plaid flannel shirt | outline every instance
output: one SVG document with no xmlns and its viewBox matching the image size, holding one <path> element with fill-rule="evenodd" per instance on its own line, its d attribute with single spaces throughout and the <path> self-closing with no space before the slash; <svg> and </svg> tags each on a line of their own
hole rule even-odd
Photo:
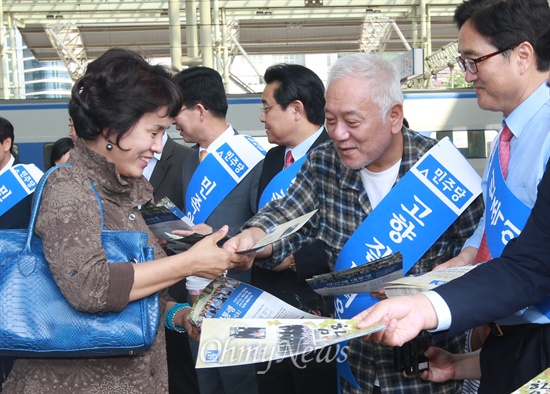
<svg viewBox="0 0 550 394">
<path fill-rule="evenodd" d="M 323 241 L 329 263 L 333 269 L 340 251 L 349 238 L 370 213 L 372 209 L 358 170 L 348 169 L 341 161 L 331 141 L 327 141 L 310 153 L 285 197 L 269 203 L 256 215 L 246 223 L 244 227 L 257 227 L 266 231 L 278 224 L 290 220 L 318 208 L 318 212 L 297 232 L 274 244 L 272 258 L 257 263 L 266 268 L 271 268 L 277 265 L 287 256 L 316 240 Z M 460 393 L 462 382 L 430 383 L 419 378 L 407 379 L 393 370 L 393 348 L 356 339 L 349 342 L 348 356 L 352 372 L 363 390 L 358 390 L 347 382 L 342 382 L 343 393 L 371 393 L 376 374 L 379 379 L 382 393 Z M 449 228 L 408 272 L 413 274 L 431 271 L 438 264 L 445 262 L 459 253 L 464 243 L 474 231 L 483 212 L 483 200 L 479 197 Z M 397 181 L 401 179 L 410 169 L 437 141 L 403 127 L 404 150 Z M 463 352 L 464 336 L 460 335 L 436 344 L 453 353 Z"/>
</svg>

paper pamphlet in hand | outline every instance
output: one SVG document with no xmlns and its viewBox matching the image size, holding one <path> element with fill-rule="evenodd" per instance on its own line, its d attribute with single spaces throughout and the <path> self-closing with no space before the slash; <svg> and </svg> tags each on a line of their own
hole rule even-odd
<svg viewBox="0 0 550 394">
<path fill-rule="evenodd" d="M 384 287 L 386 295 L 389 298 L 396 296 L 416 294 L 417 293 L 430 290 L 446 283 L 463 275 L 469 271 L 480 265 L 476 265 L 469 265 L 438 270 L 436 271 L 431 271 L 421 275 L 415 276 L 407 276 L 387 283 Z"/>
<path fill-rule="evenodd" d="M 243 251 L 235 252 L 241 254 L 250 254 L 255 252 L 270 244 L 291 234 L 299 230 L 318 210 L 315 210 L 310 212 L 299 217 L 277 226 L 272 229 L 259 241 L 250 249 Z"/>
<path fill-rule="evenodd" d="M 385 326 L 378 324 L 361 329 L 357 329 L 355 320 L 318 319 L 314 320 L 292 319 L 205 319 L 203 323 L 196 368 L 206 368 L 248 364 L 262 362 L 296 356 L 337 343 L 383 330 Z M 344 349 L 338 349 L 339 354 Z"/>
<path fill-rule="evenodd" d="M 302 319 L 306 318 L 310 319 L 323 318 L 303 311 L 288 304 L 274 296 L 255 287 L 237 280 L 225 277 L 219 277 L 211 282 L 201 293 L 193 305 L 189 318 L 190 322 L 201 331 L 203 320 L 210 318 L 219 318 L 223 319 L 232 318 L 281 318 Z"/>
<path fill-rule="evenodd" d="M 358 266 L 340 271 L 317 275 L 306 280 L 310 287 L 317 293 L 324 296 L 329 296 L 354 293 L 374 292 L 378 292 L 385 283 L 403 276 L 403 260 L 400 252 L 388 256 L 371 262 L 365 265 Z"/>
<path fill-rule="evenodd" d="M 149 203 L 142 207 L 140 211 L 145 221 L 155 236 L 160 239 L 171 240 L 172 238 L 166 234 L 174 230 L 184 230 L 193 231 L 194 224 L 184 215 L 182 211 L 178 209 L 168 197 L 165 197 L 153 204 Z"/>
</svg>

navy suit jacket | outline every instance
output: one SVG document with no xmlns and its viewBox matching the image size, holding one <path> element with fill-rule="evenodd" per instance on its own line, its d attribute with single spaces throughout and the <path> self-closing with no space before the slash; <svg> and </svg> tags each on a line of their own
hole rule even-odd
<svg viewBox="0 0 550 394">
<path fill-rule="evenodd" d="M 330 272 L 330 268 L 324 252 L 324 244 L 318 240 L 312 244 L 301 249 L 294 254 L 297 271 L 287 270 L 277 272 L 254 266 L 252 274 L 252 284 L 274 295 L 292 305 L 303 310 L 321 310 L 325 316 L 333 311 L 332 299 L 319 298 L 304 280 L 318 274 Z M 258 192 L 258 202 L 262 193 L 271 180 L 283 169 L 285 157 L 286 146 L 276 146 L 268 151 L 264 160 L 263 170 L 260 179 L 260 184 Z M 330 138 L 325 129 L 309 149 L 308 153 Z"/>
<path fill-rule="evenodd" d="M 169 136 L 163 148 L 163 151 L 160 160 L 157 162 L 149 180 L 154 190 L 154 199 L 157 200 L 167 197 L 182 211 L 184 202 L 182 191 L 183 187 L 182 179 L 184 160 L 194 152 L 192 149 L 176 142 L 172 139 Z"/>
<path fill-rule="evenodd" d="M 550 294 L 550 169 L 548 165 L 539 186 L 536 203 L 521 234 L 515 239 L 511 240 L 505 248 L 501 257 L 492 260 L 471 271 L 463 276 L 435 289 L 448 304 L 452 315 L 452 323 L 448 335 L 454 335 L 470 328 L 508 316 L 543 299 Z"/>
<path fill-rule="evenodd" d="M 23 229 L 28 228 L 29 223 L 30 219 L 33 194 L 31 194 L 20 201 L 14 206 L 0 217 L 0 229 Z M 20 164 L 20 162 L 16 159 L 12 165 Z"/>
</svg>

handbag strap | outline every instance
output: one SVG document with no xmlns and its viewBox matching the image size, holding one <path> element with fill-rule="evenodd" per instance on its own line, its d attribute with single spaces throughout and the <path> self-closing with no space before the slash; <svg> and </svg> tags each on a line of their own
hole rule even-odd
<svg viewBox="0 0 550 394">
<path fill-rule="evenodd" d="M 61 167 L 74 167 L 70 164 L 66 163 L 51 167 L 41 178 L 34 192 L 33 202 L 27 237 L 24 250 L 23 249 L 22 254 L 32 254 L 31 247 L 31 242 L 34 235 L 37 217 L 47 179 L 55 170 Z M 34 263 L 26 259 L 21 259 L 19 262 L 19 266 L 20 272 L 24 275 L 30 275 L 34 269 Z M 103 232 L 104 226 L 104 217 L 103 206 L 99 194 L 91 180 L 89 181 L 94 192 L 99 206 L 101 217 L 101 229 Z"/>
</svg>

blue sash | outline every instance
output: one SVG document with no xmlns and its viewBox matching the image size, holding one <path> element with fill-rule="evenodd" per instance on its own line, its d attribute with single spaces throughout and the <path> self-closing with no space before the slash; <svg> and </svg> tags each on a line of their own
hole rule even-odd
<svg viewBox="0 0 550 394">
<path fill-rule="evenodd" d="M 487 243 L 492 256 L 497 257 L 501 255 L 504 248 L 509 241 L 519 235 L 523 228 L 532 209 L 516 197 L 510 190 L 506 184 L 501 171 L 500 161 L 498 153 L 495 153 L 489 165 L 489 169 L 487 183 L 487 195 L 485 211 L 485 228 Z"/>
<path fill-rule="evenodd" d="M 516 197 L 507 186 L 501 172 L 500 159 L 498 153 L 494 153 L 489 165 L 489 176 L 487 180 L 487 199 L 485 211 L 485 228 L 487 243 L 492 256 L 495 257 L 501 256 L 504 248 L 510 240 L 518 236 L 523 229 L 532 209 Z M 550 320 L 550 296 L 533 305 Z"/>
<path fill-rule="evenodd" d="M 4 172 L 0 177 L 0 216 L 2 215 L 30 194 L 33 193 L 39 181 L 43 174 L 42 171 L 32 164 L 17 164 Z"/>
<path fill-rule="evenodd" d="M 474 200 L 481 192 L 480 177 L 449 139 L 444 138 L 424 155 L 415 165 L 392 189 L 367 217 L 342 248 L 335 265 L 335 271 L 341 270 L 365 264 L 399 251 L 403 256 L 403 272 L 406 273 Z M 335 296 L 335 310 L 337 318 L 350 318 L 379 301 L 366 293 Z M 359 387 L 347 364 L 338 364 L 339 374 L 355 386 Z"/>
<path fill-rule="evenodd" d="M 307 155 L 304 156 L 285 169 L 281 171 L 274 177 L 271 180 L 264 190 L 259 200 L 258 209 L 259 209 L 269 202 L 279 199 L 286 195 L 289 187 L 294 182 L 295 178 L 303 163 L 306 159 Z"/>
<path fill-rule="evenodd" d="M 186 195 L 186 216 L 194 223 L 204 223 L 213 211 L 238 184 L 265 156 L 265 151 L 254 138 L 244 135 L 235 135 L 217 149 L 215 153 L 209 155 L 199 164 L 190 181 Z"/>
</svg>

